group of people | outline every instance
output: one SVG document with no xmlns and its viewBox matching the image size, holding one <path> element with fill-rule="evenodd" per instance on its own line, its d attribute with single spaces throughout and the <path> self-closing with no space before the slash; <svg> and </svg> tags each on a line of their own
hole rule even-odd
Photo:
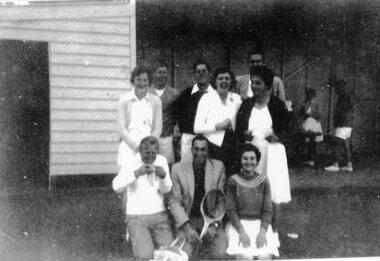
<svg viewBox="0 0 380 261">
<path fill-rule="evenodd" d="M 175 238 L 185 238 L 184 250 L 191 257 L 206 254 L 209 259 L 221 259 L 227 254 L 245 259 L 256 257 L 266 259 L 278 255 L 279 240 L 277 230 L 277 219 L 280 204 L 291 201 L 288 169 L 285 149 L 281 142 L 282 138 L 287 132 L 288 111 L 284 101 L 285 97 L 284 87 L 280 79 L 274 75 L 271 69 L 263 65 L 263 53 L 249 53 L 250 73 L 236 78 L 229 68 L 217 68 L 212 75 L 210 65 L 204 61 L 195 62 L 193 69 L 196 83 L 180 93 L 167 84 L 168 74 L 168 65 L 161 61 L 155 62 L 151 67 L 137 66 L 133 71 L 131 76 L 132 90 L 119 99 L 119 131 L 121 139 L 118 160 L 120 171 L 113 181 L 113 189 L 122 196 L 126 214 L 127 232 L 131 240 L 134 255 L 137 260 L 148 260 L 152 258 L 153 250 L 161 246 L 169 246 Z M 207 193 L 215 189 L 222 191 L 226 195 L 227 208 L 225 218 L 210 225 L 205 236 L 200 238 L 203 221 L 201 210 L 202 201 Z M 175 160 L 172 137 L 180 135 L 181 157 L 179 163 Z"/>
<path fill-rule="evenodd" d="M 295 114 L 286 98 L 284 85 L 279 77 L 275 76 L 270 68 L 264 65 L 264 54 L 257 50 L 248 54 L 249 73 L 236 77 L 228 67 L 219 67 L 214 72 L 206 61 L 197 61 L 193 67 L 195 83 L 181 92 L 168 85 L 169 66 L 164 61 L 157 61 L 149 66 L 139 65 L 133 70 L 130 78 L 133 88 L 120 98 L 118 112 L 120 142 L 118 160 L 120 171 L 113 181 L 113 189 L 122 195 L 128 233 L 130 237 L 135 258 L 139 260 L 150 260 L 154 249 L 172 244 L 174 237 L 185 239 L 184 250 L 190 256 L 207 254 L 207 258 L 222 259 L 226 254 L 236 255 L 237 259 L 249 259 L 254 257 L 266 259 L 279 255 L 278 249 L 279 245 L 277 222 L 281 204 L 291 200 L 287 159 L 285 146 L 292 135 L 291 122 Z M 351 159 L 350 142 L 353 120 L 352 101 L 345 91 L 346 81 L 342 80 L 330 84 L 338 96 L 334 114 L 335 135 L 331 135 L 334 143 L 334 163 L 324 169 L 328 171 L 353 171 Z M 302 132 L 311 157 L 306 163 L 314 166 L 318 145 L 324 138 L 315 90 L 308 88 L 301 112 L 303 117 Z M 201 209 L 202 203 L 207 193 L 215 188 L 225 194 L 227 209 L 223 221 L 214 222 L 207 231 L 206 236 L 199 237 L 204 223 Z M 339 168 L 342 147 L 345 151 L 346 165 Z"/>
</svg>

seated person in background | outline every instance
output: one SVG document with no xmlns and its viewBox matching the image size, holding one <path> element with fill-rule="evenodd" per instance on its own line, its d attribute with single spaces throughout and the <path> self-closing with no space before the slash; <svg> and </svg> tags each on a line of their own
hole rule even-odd
<svg viewBox="0 0 380 261">
<path fill-rule="evenodd" d="M 172 185 L 170 177 L 168 165 L 165 156 L 157 155 L 159 148 L 157 139 L 151 136 L 142 139 L 139 147 L 139 151 L 127 165 L 123 165 L 119 173 L 114 179 L 112 184 L 115 192 L 120 193 L 127 193 L 128 200 L 126 202 L 126 216 L 127 230 L 132 242 L 133 253 L 136 260 L 149 260 L 153 258 L 153 249 L 163 246 L 168 246 L 174 241 L 168 214 L 164 205 L 164 199 L 163 194 L 170 192 Z"/>
<path fill-rule="evenodd" d="M 331 171 L 335 172 L 340 170 L 345 171 L 352 172 L 353 170 L 351 158 L 351 140 L 350 142 L 353 126 L 353 120 L 354 116 L 353 111 L 353 103 L 351 98 L 346 92 L 346 88 L 347 82 L 344 80 L 339 80 L 329 85 L 334 88 L 335 93 L 339 96 L 334 110 L 334 121 L 335 133 L 334 156 L 334 161 L 332 165 L 325 168 L 326 171 Z M 344 148 L 345 152 L 346 159 L 346 165 L 340 168 L 339 167 L 339 162 L 341 158 L 341 148 Z"/>
<path fill-rule="evenodd" d="M 260 160 L 261 154 L 257 147 L 251 144 L 244 144 L 241 149 L 241 171 L 228 179 L 226 190 L 227 196 L 227 213 L 228 223 L 226 229 L 228 235 L 229 245 L 227 251 L 228 254 L 235 255 L 237 260 L 252 260 L 253 258 L 262 259 L 271 259 L 273 255 L 279 256 L 278 248 L 280 243 L 277 236 L 273 233 L 271 225 L 272 217 L 272 205 L 270 184 L 266 176 L 255 171 L 257 164 Z"/>
<path fill-rule="evenodd" d="M 223 226 L 214 224 L 201 242 L 199 237 L 204 223 L 200 208 L 202 199 L 210 190 L 218 189 L 224 192 L 225 182 L 225 169 L 223 163 L 218 160 L 210 159 L 208 154 L 209 142 L 203 135 L 196 135 L 192 142 L 192 161 L 182 161 L 173 165 L 172 170 L 172 175 L 173 187 L 169 199 L 169 208 L 175 223 L 177 237 L 186 238 L 186 243 L 182 249 L 188 254 L 189 258 L 195 258 L 206 255 L 206 259 L 219 259 L 223 258 L 226 252 L 227 244 L 227 239 Z"/>
<path fill-rule="evenodd" d="M 320 120 L 320 115 L 318 105 L 315 100 L 316 96 L 316 90 L 309 88 L 306 92 L 306 96 L 301 108 L 301 115 L 303 118 L 302 129 L 302 133 L 305 137 L 305 141 L 307 154 L 309 158 L 305 163 L 306 165 L 314 166 L 317 156 L 317 147 L 323 140 L 322 130 L 322 126 Z"/>
</svg>

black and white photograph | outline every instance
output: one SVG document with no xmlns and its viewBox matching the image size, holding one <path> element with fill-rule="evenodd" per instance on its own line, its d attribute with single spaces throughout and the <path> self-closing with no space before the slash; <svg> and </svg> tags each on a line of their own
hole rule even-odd
<svg viewBox="0 0 380 261">
<path fill-rule="evenodd" d="M 6 261 L 47 260 L 167 261 L 216 260 L 380 260 L 380 1 L 374 0 L 23 0 L 0 1 L 0 259 Z"/>
</svg>

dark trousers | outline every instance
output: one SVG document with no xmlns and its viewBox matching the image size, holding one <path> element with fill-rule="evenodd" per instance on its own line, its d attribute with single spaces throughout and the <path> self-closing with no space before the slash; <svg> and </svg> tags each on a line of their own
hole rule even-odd
<svg viewBox="0 0 380 261">
<path fill-rule="evenodd" d="M 203 240 L 200 242 L 193 244 L 187 241 L 182 249 L 188 254 L 189 258 L 198 258 L 210 260 L 221 260 L 225 258 L 228 244 L 228 241 L 225 230 L 223 226 L 218 226 L 216 229 L 216 235 L 211 239 L 207 240 Z M 193 228 L 200 234 L 204 224 L 203 217 L 190 217 L 190 223 Z M 181 237 L 185 237 L 185 232 L 180 228 L 176 236 Z"/>
</svg>

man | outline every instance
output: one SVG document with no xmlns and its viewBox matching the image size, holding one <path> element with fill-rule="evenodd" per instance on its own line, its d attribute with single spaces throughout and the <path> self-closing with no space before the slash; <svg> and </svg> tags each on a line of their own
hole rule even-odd
<svg viewBox="0 0 380 261">
<path fill-rule="evenodd" d="M 173 112 L 173 104 L 179 95 L 178 91 L 167 84 L 168 76 L 168 66 L 165 62 L 161 61 L 157 61 L 153 66 L 154 73 L 153 74 L 153 82 L 149 90 L 151 93 L 155 94 L 160 97 L 162 104 L 162 133 L 159 139 L 159 154 L 165 156 L 167 160 L 169 165 L 173 164 L 174 162 L 173 139 L 173 135 L 175 123 Z"/>
<path fill-rule="evenodd" d="M 213 224 L 209 230 L 205 240 L 200 241 L 199 235 L 204 223 L 202 217 L 200 209 L 202 199 L 211 189 L 218 189 L 224 192 L 225 182 L 225 170 L 222 162 L 208 158 L 208 140 L 202 135 L 197 135 L 192 141 L 192 146 L 191 150 L 193 157 L 192 161 L 184 161 L 174 164 L 172 170 L 172 177 L 173 187 L 169 199 L 169 207 L 175 223 L 175 227 L 177 231 L 177 237 L 186 237 L 186 243 L 183 249 L 191 256 L 196 257 L 208 252 L 207 258 L 222 258 L 225 254 L 227 247 L 227 240 L 225 232 L 223 228 L 220 224 Z"/>
<path fill-rule="evenodd" d="M 158 141 L 154 136 L 149 136 L 142 139 L 139 148 L 139 153 L 134 156 L 129 162 L 129 164 L 123 165 L 119 173 L 114 179 L 112 184 L 113 188 L 116 193 L 127 193 L 128 200 L 126 201 L 126 216 L 127 230 L 131 240 L 133 252 L 136 260 L 151 260 L 153 257 L 153 251 L 155 247 L 168 246 L 172 243 L 173 237 L 169 219 L 164 203 L 163 195 L 171 191 L 172 185 L 169 173 L 168 165 L 164 156 L 157 155 L 159 148 Z"/>
<path fill-rule="evenodd" d="M 243 100 L 253 96 L 251 88 L 250 74 L 245 75 L 237 76 L 236 78 L 237 82 L 235 92 L 239 94 Z M 278 76 L 274 76 L 272 87 L 272 95 L 277 97 L 285 103 L 286 102 L 284 85 L 282 81 Z M 257 50 L 249 53 L 248 57 L 249 61 L 249 67 L 260 65 L 264 65 L 264 52 Z"/>
<path fill-rule="evenodd" d="M 176 101 L 174 109 L 175 113 L 175 117 L 178 124 L 179 128 L 182 133 L 181 144 L 181 161 L 191 160 L 191 140 L 195 137 L 194 130 L 194 126 L 195 118 L 199 101 L 203 94 L 213 92 L 215 91 L 210 84 L 210 78 L 211 68 L 207 62 L 203 61 L 199 61 L 194 64 L 193 68 L 196 84 L 184 90 L 180 95 Z"/>
<path fill-rule="evenodd" d="M 345 171 L 352 172 L 353 170 L 351 158 L 351 145 L 350 141 L 353 127 L 353 106 L 352 101 L 350 97 L 346 92 L 345 88 L 348 83 L 344 80 L 339 80 L 331 85 L 338 97 L 334 111 L 334 127 L 336 128 L 335 133 L 334 156 L 334 161 L 332 165 L 324 168 L 328 171 L 336 172 L 340 170 Z M 339 167 L 339 162 L 341 158 L 341 148 L 343 147 L 345 151 L 346 161 L 346 165 L 340 168 Z"/>
</svg>

